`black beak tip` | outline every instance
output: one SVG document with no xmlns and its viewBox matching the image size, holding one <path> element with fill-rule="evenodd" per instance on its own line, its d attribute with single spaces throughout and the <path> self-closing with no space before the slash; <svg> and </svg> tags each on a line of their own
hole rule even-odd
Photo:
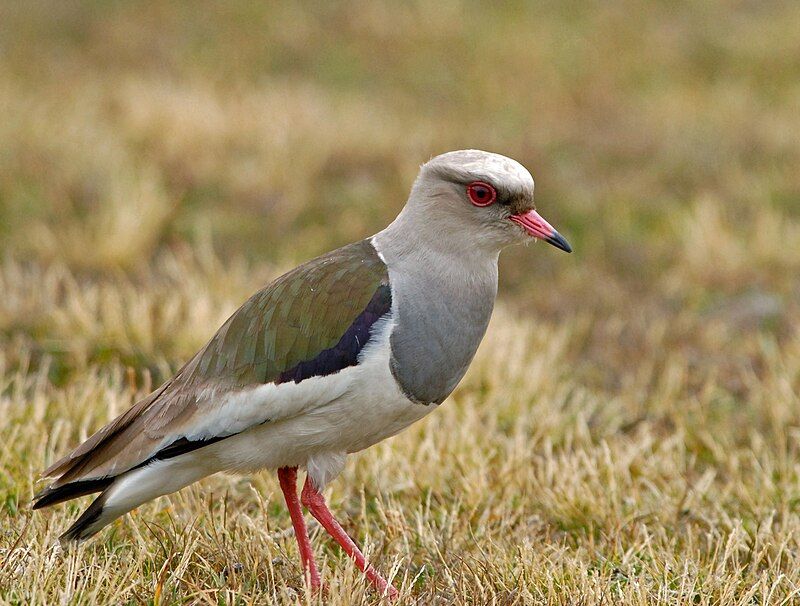
<svg viewBox="0 0 800 606">
<path fill-rule="evenodd" d="M 552 245 L 568 253 L 572 253 L 572 248 L 565 238 L 558 233 L 559 232 L 555 232 L 549 237 L 545 240 Z"/>
</svg>

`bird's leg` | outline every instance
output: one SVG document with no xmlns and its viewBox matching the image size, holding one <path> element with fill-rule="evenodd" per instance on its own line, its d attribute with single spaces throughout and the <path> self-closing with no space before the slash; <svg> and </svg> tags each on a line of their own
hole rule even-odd
<svg viewBox="0 0 800 606">
<path fill-rule="evenodd" d="M 312 548 L 297 491 L 297 467 L 282 467 L 277 472 L 280 484 L 291 518 L 300 553 L 304 576 L 314 592 L 318 591 L 320 587 L 320 575 L 316 565 Z"/>
<path fill-rule="evenodd" d="M 356 565 L 367 577 L 382 595 L 383 593 L 393 599 L 398 597 L 399 593 L 396 588 L 392 585 L 373 567 L 367 563 L 364 555 L 355 543 L 348 535 L 334 517 L 326 505 L 324 497 L 315 487 L 310 477 L 307 477 L 301 494 L 302 502 L 316 519 L 354 561 Z"/>
</svg>

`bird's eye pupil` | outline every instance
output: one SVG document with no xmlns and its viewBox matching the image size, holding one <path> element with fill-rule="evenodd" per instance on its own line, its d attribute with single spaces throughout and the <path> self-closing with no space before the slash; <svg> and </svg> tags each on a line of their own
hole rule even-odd
<svg viewBox="0 0 800 606">
<path fill-rule="evenodd" d="M 496 197 L 496 190 L 489 184 L 482 182 L 472 182 L 467 187 L 467 193 L 473 205 L 478 206 L 487 206 L 493 203 Z"/>
</svg>

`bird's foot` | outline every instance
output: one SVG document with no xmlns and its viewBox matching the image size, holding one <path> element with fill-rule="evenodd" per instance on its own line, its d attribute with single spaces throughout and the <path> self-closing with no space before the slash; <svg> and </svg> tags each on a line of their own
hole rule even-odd
<svg viewBox="0 0 800 606">
<path fill-rule="evenodd" d="M 377 571 L 373 566 L 366 562 L 366 558 L 355 543 L 344 530 L 327 507 L 324 497 L 316 488 L 311 480 L 307 478 L 301 494 L 302 504 L 306 506 L 314 517 L 331 536 L 354 561 L 356 565 L 365 575 L 377 590 L 384 596 L 393 601 L 399 597 L 399 591 Z"/>
</svg>

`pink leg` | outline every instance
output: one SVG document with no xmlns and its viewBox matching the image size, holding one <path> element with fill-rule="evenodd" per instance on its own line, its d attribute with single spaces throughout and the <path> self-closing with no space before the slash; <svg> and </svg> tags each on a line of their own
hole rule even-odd
<svg viewBox="0 0 800 606">
<path fill-rule="evenodd" d="M 399 594 L 396 588 L 378 573 L 376 569 L 366 562 L 364 555 L 333 516 L 326 504 L 323 496 L 313 485 L 311 479 L 307 477 L 301 496 L 302 502 L 309 510 L 314 517 L 337 542 L 348 555 L 354 560 L 357 567 L 362 571 L 378 590 L 382 594 L 386 595 L 393 599 L 397 598 Z"/>
<path fill-rule="evenodd" d="M 320 587 L 320 575 L 316 565 L 311 545 L 297 492 L 297 467 L 285 467 L 277 470 L 279 481 L 291 518 L 298 545 L 306 583 L 310 583 L 312 591 L 317 592 Z"/>
</svg>

